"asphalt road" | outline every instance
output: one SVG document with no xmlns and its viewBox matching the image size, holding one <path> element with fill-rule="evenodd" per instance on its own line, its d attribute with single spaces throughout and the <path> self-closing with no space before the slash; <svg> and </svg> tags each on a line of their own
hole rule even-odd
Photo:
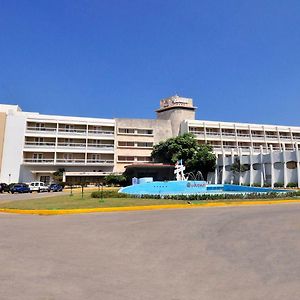
<svg viewBox="0 0 300 300">
<path fill-rule="evenodd" d="M 42 192 L 40 193 L 34 192 L 30 193 L 23 193 L 19 194 L 17 193 L 13 194 L 9 193 L 0 193 L 0 203 L 3 202 L 19 200 L 25 200 L 41 198 L 48 197 L 63 195 L 63 192 Z"/>
<path fill-rule="evenodd" d="M 154 211 L 147 211 L 57 216 L 39 216 L 0 214 L 0 299 L 77 300 L 89 299 L 118 300 L 211 300 L 300 299 L 300 204 L 287 204 L 282 205 L 244 207 L 206 208 Z"/>
</svg>

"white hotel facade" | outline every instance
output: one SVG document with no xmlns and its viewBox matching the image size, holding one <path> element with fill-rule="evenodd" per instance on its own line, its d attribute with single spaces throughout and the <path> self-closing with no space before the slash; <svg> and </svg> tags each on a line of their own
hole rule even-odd
<svg viewBox="0 0 300 300">
<path fill-rule="evenodd" d="M 208 180 L 213 183 L 235 183 L 261 186 L 266 185 L 273 186 L 277 183 L 286 186 L 290 184 L 297 184 L 300 188 L 300 127 L 208 121 L 195 119 L 195 110 L 192 99 L 175 96 L 161 100 L 156 119 L 112 119 L 90 118 L 59 116 L 27 112 L 23 112 L 17 105 L 0 105 L 0 181 L 8 183 L 17 182 L 28 182 L 37 180 L 51 183 L 53 174 L 59 169 L 64 169 L 64 180 L 72 182 L 84 180 L 93 183 L 97 182 L 104 176 L 112 173 L 121 174 L 126 166 L 132 164 L 142 164 L 151 162 L 151 152 L 154 145 L 166 139 L 187 132 L 193 133 L 200 144 L 208 143 L 212 145 L 217 157 L 217 166 L 214 173 L 209 174 Z M 231 166 L 237 158 L 246 167 L 246 171 L 239 174 L 232 174 Z"/>
</svg>

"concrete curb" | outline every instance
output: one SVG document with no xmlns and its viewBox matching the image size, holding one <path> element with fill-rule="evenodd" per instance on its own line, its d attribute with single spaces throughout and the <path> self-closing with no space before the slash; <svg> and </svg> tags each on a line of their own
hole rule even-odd
<svg viewBox="0 0 300 300">
<path fill-rule="evenodd" d="M 180 204 L 158 205 L 141 206 L 117 207 L 96 208 L 78 209 L 72 209 L 42 210 L 30 210 L 2 208 L 0 209 L 0 213 L 30 214 L 33 215 L 55 215 L 78 214 L 90 213 L 105 212 L 117 212 L 134 211 L 138 211 L 172 209 L 202 208 L 209 207 L 245 206 L 260 205 L 286 204 L 289 203 L 300 203 L 300 200 L 269 200 L 265 201 L 252 201 L 220 202 L 193 204 Z"/>
</svg>

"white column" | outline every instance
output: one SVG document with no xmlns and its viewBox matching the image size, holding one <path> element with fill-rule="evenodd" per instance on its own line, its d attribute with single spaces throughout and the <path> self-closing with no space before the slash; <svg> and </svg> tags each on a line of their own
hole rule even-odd
<svg viewBox="0 0 300 300">
<path fill-rule="evenodd" d="M 274 160 L 273 151 L 273 147 L 274 146 L 270 145 L 270 155 L 271 171 L 271 187 L 274 188 Z"/>
<path fill-rule="evenodd" d="M 284 188 L 286 188 L 287 184 L 287 172 L 286 159 L 285 144 L 282 144 L 282 158 L 283 164 L 284 180 Z"/>
<path fill-rule="evenodd" d="M 298 183 L 298 187 L 300 187 L 300 155 L 299 151 L 300 151 L 299 147 L 299 143 L 295 143 L 296 152 L 297 166 L 297 175 Z"/>
<path fill-rule="evenodd" d="M 249 150 L 250 155 L 249 158 L 250 172 L 249 185 L 252 186 L 253 184 L 253 147 L 250 147 Z"/>
<path fill-rule="evenodd" d="M 235 163 L 234 162 L 234 151 L 235 150 L 231 149 L 231 164 Z M 233 184 L 233 180 L 234 176 L 232 171 L 230 171 L 231 181 L 230 179 L 231 184 Z"/>
<path fill-rule="evenodd" d="M 260 175 L 261 187 L 263 187 L 264 183 L 264 171 L 263 156 L 263 147 L 261 144 L 260 149 L 260 164 L 261 166 L 260 171 Z"/>
<path fill-rule="evenodd" d="M 225 171 L 226 173 L 225 164 L 225 154 L 223 151 L 222 156 L 222 175 L 221 184 L 224 184 L 225 180 Z"/>
<path fill-rule="evenodd" d="M 242 159 L 242 150 L 240 147 L 238 153 L 240 162 L 241 166 L 243 164 Z M 239 185 L 241 185 L 241 172 L 239 172 Z"/>
<path fill-rule="evenodd" d="M 218 157 L 216 154 L 216 164 L 215 169 L 214 180 L 214 184 L 217 184 L 218 182 L 218 169 L 219 171 L 218 162 Z"/>
</svg>

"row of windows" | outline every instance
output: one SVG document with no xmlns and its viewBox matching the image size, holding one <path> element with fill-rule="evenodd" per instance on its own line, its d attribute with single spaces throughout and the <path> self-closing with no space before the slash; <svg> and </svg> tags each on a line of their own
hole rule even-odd
<svg viewBox="0 0 300 300">
<path fill-rule="evenodd" d="M 151 162 L 152 160 L 152 158 L 148 156 L 118 156 L 118 161 L 125 162 L 136 162 L 134 161 L 141 162 Z"/>
<path fill-rule="evenodd" d="M 191 133 L 198 134 L 203 134 L 205 133 L 209 135 L 219 135 L 230 136 L 234 137 L 236 135 L 242 137 L 250 137 L 250 133 L 252 137 L 262 137 L 262 138 L 266 136 L 268 138 L 278 138 L 278 133 L 280 137 L 281 138 L 286 138 L 288 139 L 292 137 L 296 139 L 300 139 L 300 132 L 294 132 L 290 133 L 290 132 L 265 131 L 261 130 L 262 131 L 256 130 L 243 130 L 238 129 L 236 130 L 234 129 L 214 128 L 194 127 L 190 127 L 189 130 Z"/>
<path fill-rule="evenodd" d="M 153 135 L 153 130 L 151 129 L 145 129 L 129 128 L 118 128 L 118 133 L 121 134 L 129 134 L 146 135 Z"/>
<path fill-rule="evenodd" d="M 151 142 L 141 142 L 125 141 L 119 141 L 118 144 L 118 146 L 123 147 L 132 147 L 147 148 L 151 148 L 153 147 L 153 143 Z"/>
</svg>

